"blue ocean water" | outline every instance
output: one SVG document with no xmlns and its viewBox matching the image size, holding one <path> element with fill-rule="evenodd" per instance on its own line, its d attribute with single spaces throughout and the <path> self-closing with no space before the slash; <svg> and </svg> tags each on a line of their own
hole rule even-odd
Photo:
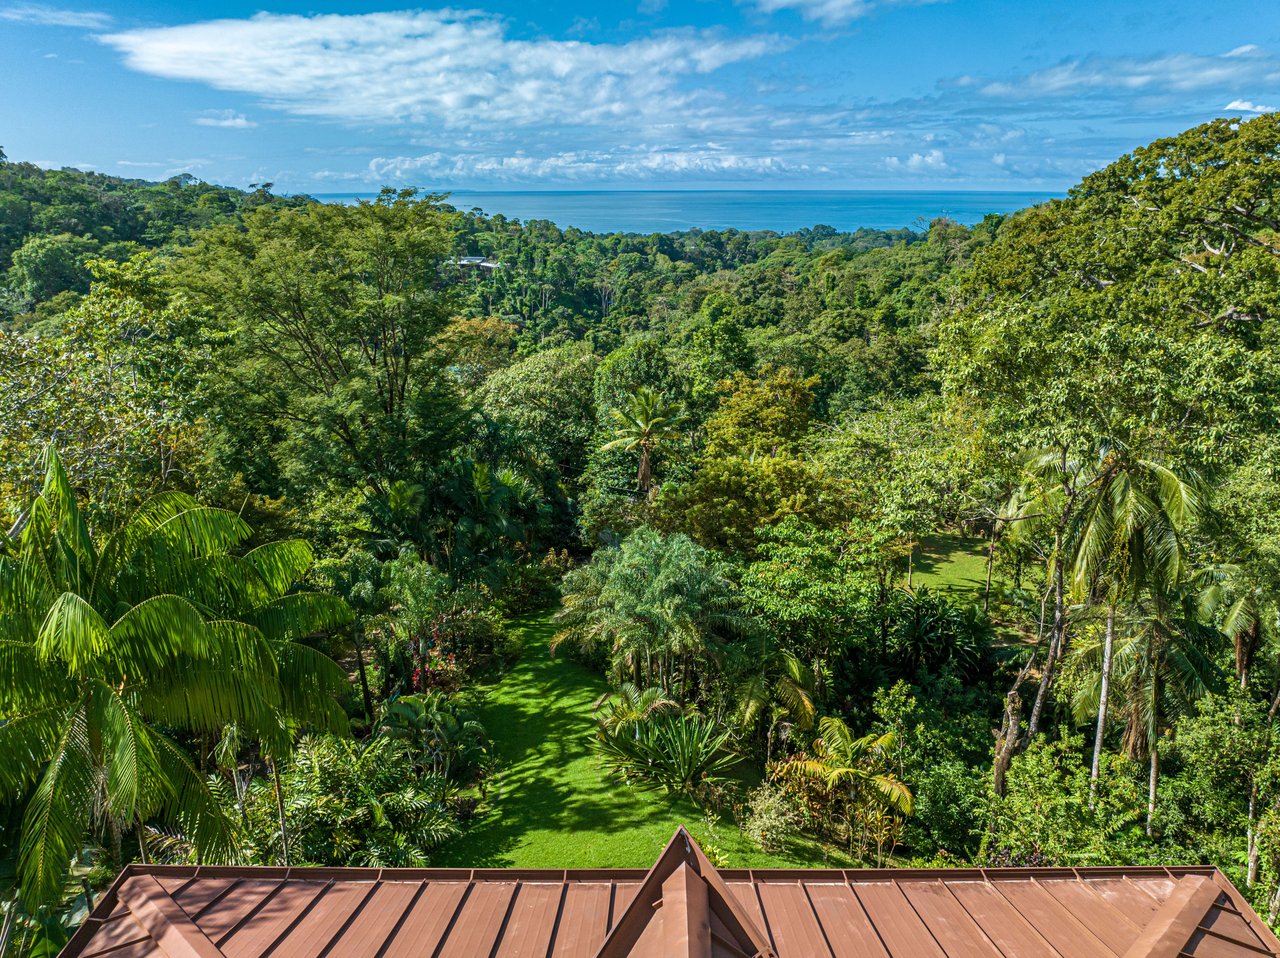
<svg viewBox="0 0 1280 958">
<path fill-rule="evenodd" d="M 847 232 L 863 227 L 882 229 L 923 226 L 936 217 L 944 215 L 965 224 L 975 224 L 987 214 L 1013 212 L 1062 194 L 1034 192 L 956 191 L 514 191 L 489 192 L 458 190 L 447 201 L 461 210 L 477 209 L 521 220 L 546 219 L 563 228 L 572 227 L 593 232 L 670 232 L 695 228 L 790 231 L 822 224 Z M 325 201 L 346 202 L 371 198 L 374 194 L 313 194 Z"/>
</svg>

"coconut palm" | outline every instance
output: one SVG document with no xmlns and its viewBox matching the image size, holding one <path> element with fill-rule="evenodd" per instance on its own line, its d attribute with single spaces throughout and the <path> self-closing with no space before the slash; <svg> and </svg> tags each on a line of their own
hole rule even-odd
<svg viewBox="0 0 1280 958">
<path fill-rule="evenodd" d="M 610 410 L 612 418 L 616 421 L 615 438 L 604 446 L 604 450 L 623 449 L 629 452 L 639 451 L 639 462 L 637 476 L 638 489 L 643 498 L 648 499 L 652 489 L 652 457 L 660 448 L 681 436 L 686 417 L 678 404 L 668 401 L 665 396 L 649 387 L 641 387 L 630 397 L 626 410 Z"/>
<path fill-rule="evenodd" d="M 1160 777 L 1160 739 L 1178 715 L 1189 713 L 1193 704 L 1214 683 L 1216 667 L 1213 661 L 1220 635 L 1200 622 L 1193 592 L 1185 590 L 1151 588 L 1130 608 L 1117 630 L 1113 662 L 1112 690 L 1116 713 L 1124 723 L 1122 747 L 1131 759 L 1148 761 L 1147 833 L 1153 832 Z M 1074 703 L 1077 714 L 1091 714 L 1096 709 L 1100 683 L 1088 683 L 1078 692 Z M 1081 643 L 1076 653 L 1086 665 L 1096 665 L 1103 654 L 1102 643 Z"/>
<path fill-rule="evenodd" d="M 1280 593 L 1266 580 L 1251 575 L 1248 567 L 1238 564 L 1216 564 L 1198 572 L 1194 580 L 1201 588 L 1199 599 L 1201 612 L 1206 621 L 1219 622 L 1223 633 L 1233 644 L 1236 675 L 1241 688 L 1247 688 L 1253 659 L 1264 642 L 1280 631 Z"/>
<path fill-rule="evenodd" d="M 346 720 L 333 697 L 347 684 L 336 664 L 298 640 L 345 623 L 350 613 L 339 599 L 289 591 L 311 562 L 310 549 L 298 542 L 273 543 L 237 556 L 231 552 L 250 536 L 250 528 L 235 514 L 202 506 L 184 494 L 169 492 L 145 502 L 114 532 L 100 541 L 84 521 L 55 450 L 49 449 L 45 484 L 0 555 L 0 686 L 5 692 L 0 719 L 0 800 L 26 803 L 17 865 L 23 900 L 30 908 L 56 898 L 71 860 L 92 834 L 106 836 L 118 861 L 122 833 L 152 820 L 180 828 L 204 861 L 233 855 L 232 822 L 169 730 L 214 738 L 231 722 L 259 738 L 273 756 L 287 752 L 290 721 L 340 729 Z"/>
<path fill-rule="evenodd" d="M 1088 481 L 1084 486 L 1066 536 L 1066 551 L 1071 557 L 1072 582 L 1077 594 L 1100 597 L 1106 606 L 1106 611 L 1090 790 L 1096 790 L 1107 718 L 1118 605 L 1134 598 L 1147 586 L 1165 592 L 1184 578 L 1186 562 L 1185 536 L 1190 526 L 1202 518 L 1208 500 L 1200 476 L 1189 470 L 1177 470 L 1150 458 L 1136 456 L 1123 444 L 1106 444 L 1100 447 Z"/>
</svg>

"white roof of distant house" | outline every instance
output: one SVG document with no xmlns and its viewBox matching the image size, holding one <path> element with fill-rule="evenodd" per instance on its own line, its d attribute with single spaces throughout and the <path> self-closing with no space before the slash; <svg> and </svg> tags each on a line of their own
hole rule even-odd
<svg viewBox="0 0 1280 958">
<path fill-rule="evenodd" d="M 502 264 L 492 258 L 480 256 L 460 256 L 451 261 L 452 265 L 463 267 L 479 268 L 484 269 L 492 269 L 500 267 Z"/>
</svg>

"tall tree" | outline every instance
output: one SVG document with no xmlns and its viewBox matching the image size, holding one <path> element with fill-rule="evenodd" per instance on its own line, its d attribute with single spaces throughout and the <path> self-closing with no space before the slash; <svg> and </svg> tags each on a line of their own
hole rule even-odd
<svg viewBox="0 0 1280 958">
<path fill-rule="evenodd" d="M 649 500 L 653 488 L 652 465 L 653 457 L 659 449 L 675 444 L 683 435 L 685 416 L 679 405 L 670 401 L 651 387 L 639 387 L 629 399 L 625 410 L 615 409 L 610 411 L 616 423 L 615 438 L 603 446 L 603 450 L 620 449 L 639 453 L 637 476 L 637 487 L 643 499 Z"/>
<path fill-rule="evenodd" d="M 246 217 L 243 228 L 224 227 L 208 232 L 173 270 L 179 284 L 214 315 L 225 344 L 219 355 L 226 373 L 215 401 L 218 428 L 214 449 L 225 468 L 256 478 L 259 488 L 315 490 L 334 480 L 384 493 L 394 480 L 420 481 L 456 444 L 464 412 L 444 368 L 448 356 L 435 345 L 450 316 L 449 296 L 437 269 L 450 251 L 454 216 L 441 208 L 433 195 L 418 199 L 413 191 L 384 191 L 377 200 L 352 206 L 313 204 L 295 210 L 258 209 Z"/>
</svg>

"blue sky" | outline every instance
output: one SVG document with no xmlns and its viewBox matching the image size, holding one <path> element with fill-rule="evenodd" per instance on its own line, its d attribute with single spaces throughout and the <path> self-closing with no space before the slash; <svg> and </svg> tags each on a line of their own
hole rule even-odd
<svg viewBox="0 0 1280 958">
<path fill-rule="evenodd" d="M 483 7 L 439 7 L 376 3 L 170 4 L 144 0 L 48 4 L 0 0 L 0 141 L 11 158 L 155 179 L 181 172 L 232 185 L 269 181 L 288 191 L 349 192 L 403 184 L 439 189 L 806 188 L 1059 190 L 1137 145 L 1217 116 L 1251 116 L 1280 107 L 1280 4 L 1272 0 L 1172 2 L 1113 0 L 628 0 L 617 3 L 491 1 Z"/>
</svg>

